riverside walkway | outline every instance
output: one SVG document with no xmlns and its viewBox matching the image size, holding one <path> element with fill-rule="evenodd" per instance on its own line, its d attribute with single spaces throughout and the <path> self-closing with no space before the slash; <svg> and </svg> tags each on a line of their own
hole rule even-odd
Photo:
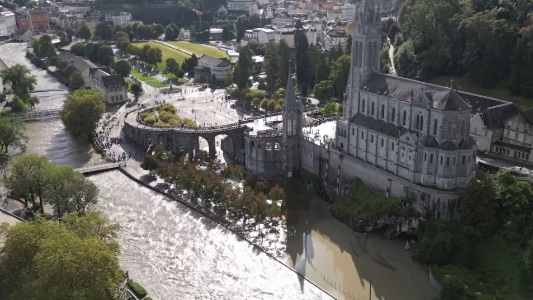
<svg viewBox="0 0 533 300">
<path fill-rule="evenodd" d="M 74 170 L 78 172 L 79 172 L 86 175 L 89 174 L 104 172 L 117 169 L 125 165 L 125 163 L 124 162 L 121 162 L 117 163 L 108 163 L 90 166 L 78 168 Z"/>
</svg>

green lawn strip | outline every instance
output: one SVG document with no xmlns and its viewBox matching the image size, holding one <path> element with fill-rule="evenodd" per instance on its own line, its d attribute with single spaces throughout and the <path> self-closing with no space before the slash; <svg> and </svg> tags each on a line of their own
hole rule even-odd
<svg viewBox="0 0 533 300">
<path fill-rule="evenodd" d="M 148 45 L 153 48 L 154 47 L 161 49 L 162 53 L 162 62 L 157 64 L 157 70 L 162 73 L 165 70 L 166 66 L 166 59 L 171 58 L 175 59 L 177 63 L 181 64 L 186 58 L 190 57 L 190 56 L 184 53 L 166 46 L 153 42 L 149 41 L 151 42 L 147 42 L 133 43 L 137 46 L 141 48 L 145 45 Z"/>
<path fill-rule="evenodd" d="M 216 48 L 200 44 L 195 44 L 187 42 L 179 41 L 177 42 L 165 42 L 167 43 L 174 46 L 190 52 L 195 54 L 199 57 L 205 54 L 212 57 L 217 58 L 228 58 L 228 55 L 224 51 L 216 49 Z"/>
<path fill-rule="evenodd" d="M 480 86 L 473 82 L 469 79 L 464 77 L 458 77 L 442 76 L 444 77 L 439 77 L 431 81 L 431 83 L 443 86 L 450 86 L 451 80 L 453 80 L 453 88 L 467 92 L 482 95 L 499 99 L 512 102 L 516 105 L 522 109 L 533 108 L 533 99 L 524 97 L 519 95 L 515 95 L 510 92 L 506 87 L 502 85 L 496 88 L 487 89 Z"/>
<path fill-rule="evenodd" d="M 435 275 L 440 282 L 444 282 L 446 275 L 457 278 L 462 283 L 467 286 L 467 293 L 470 297 L 475 298 L 475 293 L 478 292 L 484 295 L 490 295 L 485 299 L 525 299 L 522 295 L 526 292 L 521 290 L 521 281 L 520 252 L 517 246 L 514 245 L 497 238 L 493 238 L 489 240 L 481 241 L 473 251 L 472 258 L 468 261 L 473 265 L 468 268 L 461 265 L 446 265 L 434 267 Z"/>
<path fill-rule="evenodd" d="M 136 70 L 132 68 L 130 72 L 130 74 L 137 78 L 138 79 L 143 81 L 153 87 L 158 88 L 169 86 L 165 83 L 163 83 L 151 76 L 149 76 Z"/>
<path fill-rule="evenodd" d="M 331 208 L 336 214 L 350 219 L 354 218 L 366 220 L 373 220 L 382 216 L 385 214 L 390 214 L 398 216 L 403 215 L 416 215 L 415 209 L 410 208 L 405 211 L 399 209 L 402 203 L 410 202 L 411 200 L 407 198 L 393 197 L 388 197 L 378 194 L 366 187 L 362 181 L 358 179 L 350 185 L 349 190 L 336 200 Z"/>
</svg>

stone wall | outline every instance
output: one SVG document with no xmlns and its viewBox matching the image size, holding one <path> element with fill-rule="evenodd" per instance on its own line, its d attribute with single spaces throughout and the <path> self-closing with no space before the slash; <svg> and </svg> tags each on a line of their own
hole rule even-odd
<svg viewBox="0 0 533 300">
<path fill-rule="evenodd" d="M 315 174 L 317 174 L 328 182 L 336 184 L 345 184 L 356 178 L 360 178 L 365 184 L 378 193 L 395 197 L 403 197 L 407 196 L 416 200 L 413 205 L 416 210 L 426 217 L 432 216 L 437 218 L 448 219 L 456 218 L 460 202 L 459 201 L 460 196 L 458 191 L 446 191 L 414 184 L 393 174 L 379 168 L 371 165 L 359 159 L 334 149 L 327 149 L 306 140 L 302 138 L 300 147 L 301 153 L 302 168 Z"/>
</svg>

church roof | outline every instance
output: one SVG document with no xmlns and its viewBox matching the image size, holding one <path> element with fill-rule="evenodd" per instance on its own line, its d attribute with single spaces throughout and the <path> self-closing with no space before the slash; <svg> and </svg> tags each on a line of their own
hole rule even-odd
<svg viewBox="0 0 533 300">
<path fill-rule="evenodd" d="M 458 147 L 461 149 L 472 149 L 473 146 L 477 145 L 477 143 L 470 135 L 468 138 L 462 139 L 461 140 L 459 143 Z"/>
<path fill-rule="evenodd" d="M 457 94 L 467 102 L 472 108 L 472 114 L 475 114 L 479 112 L 482 112 L 491 107 L 509 103 L 511 103 L 503 100 L 490 97 L 476 94 L 470 93 L 464 91 L 456 90 Z"/>
<path fill-rule="evenodd" d="M 440 149 L 444 150 L 449 151 L 457 150 L 458 148 L 454 143 L 449 140 L 447 141 L 441 145 Z"/>
<path fill-rule="evenodd" d="M 392 76 L 379 73 L 373 73 L 363 85 L 363 90 L 378 94 L 382 94 L 405 101 L 412 101 L 412 99 L 419 97 L 423 94 L 431 103 L 433 108 L 450 111 L 471 110 L 470 106 L 452 89 L 405 78 Z"/>
<path fill-rule="evenodd" d="M 434 137 L 429 137 L 426 141 L 425 146 L 431 148 L 438 148 L 438 143 Z"/>
<path fill-rule="evenodd" d="M 297 101 L 296 95 L 293 83 L 292 76 L 291 72 L 289 70 L 289 74 L 286 87 L 285 94 L 285 108 L 286 110 L 295 109 L 299 109 L 300 112 L 301 110 L 301 101 Z"/>
<path fill-rule="evenodd" d="M 387 123 L 382 120 L 377 120 L 373 118 L 360 113 L 358 113 L 351 119 L 351 123 L 353 123 L 358 125 L 383 134 L 396 138 L 398 138 L 405 133 L 409 131 L 401 126 L 397 126 L 391 123 Z"/>
<path fill-rule="evenodd" d="M 532 123 L 533 123 L 533 109 L 526 109 L 528 110 L 523 110 L 522 113 L 527 120 Z"/>
<path fill-rule="evenodd" d="M 102 76 L 102 81 L 104 85 L 104 86 L 109 87 L 114 86 L 118 86 L 120 87 L 125 86 L 125 82 L 123 77 L 122 76 L 117 74 L 113 74 L 113 75 Z"/>
</svg>

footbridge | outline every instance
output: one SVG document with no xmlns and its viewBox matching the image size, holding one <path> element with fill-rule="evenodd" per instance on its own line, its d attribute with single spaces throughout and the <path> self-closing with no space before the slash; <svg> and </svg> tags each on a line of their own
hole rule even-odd
<svg viewBox="0 0 533 300">
<path fill-rule="evenodd" d="M 104 172 L 117 169 L 121 167 L 126 163 L 123 162 L 121 163 L 108 163 L 89 166 L 75 169 L 75 171 L 76 171 L 85 175 Z"/>
<path fill-rule="evenodd" d="M 15 117 L 20 118 L 24 121 L 37 121 L 53 119 L 59 119 L 60 117 L 60 110 L 58 109 L 54 109 L 50 110 L 32 110 L 19 113 L 11 113 L 6 115 L 6 116 L 11 117 Z"/>
<path fill-rule="evenodd" d="M 199 151 L 199 138 L 203 138 L 207 141 L 209 148 L 209 156 L 213 159 L 216 155 L 216 146 L 215 138 L 220 135 L 228 136 L 222 142 L 222 148 L 234 158 L 237 156 L 238 150 L 244 148 L 244 140 L 245 132 L 250 129 L 245 123 L 239 122 L 225 125 L 208 127 L 167 126 L 163 127 L 151 125 L 144 123 L 132 113 L 125 121 L 123 131 L 129 139 L 146 149 L 154 145 L 163 145 L 168 149 L 176 153 L 188 153 L 190 158 L 194 156 L 194 151 Z"/>
<path fill-rule="evenodd" d="M 54 92 L 63 92 L 68 93 L 68 90 L 64 89 L 42 89 L 38 90 L 35 90 L 31 91 L 32 94 L 35 93 Z"/>
</svg>

